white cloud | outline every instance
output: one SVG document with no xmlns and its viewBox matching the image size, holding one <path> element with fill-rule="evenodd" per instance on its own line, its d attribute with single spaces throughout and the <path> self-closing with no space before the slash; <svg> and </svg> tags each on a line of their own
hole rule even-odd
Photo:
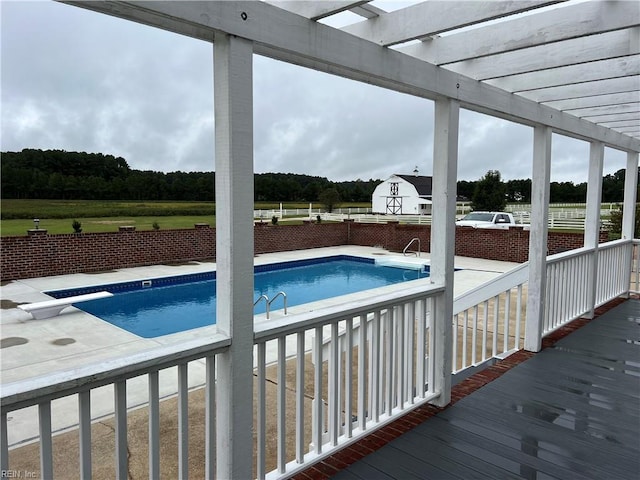
<svg viewBox="0 0 640 480">
<path fill-rule="evenodd" d="M 55 2 L 5 2 L 0 2 L 2 17 L 2 76 L 1 149 L 14 151 L 26 148 L 59 149 L 106 153 L 124 157 L 133 169 L 169 171 L 211 171 L 214 167 L 213 48 L 210 44 Z M 416 165 L 422 174 L 432 174 L 433 102 L 257 56 L 254 60 L 254 162 L 256 172 L 292 172 L 327 177 L 332 180 L 385 178 L 394 173 L 411 173 Z M 464 110 L 460 114 L 459 179 L 476 180 L 492 168 L 500 170 L 504 179 L 530 178 L 533 134 L 530 128 Z M 588 146 L 583 142 L 554 136 L 553 181 L 586 181 Z M 607 150 L 605 173 L 625 167 L 624 154 Z"/>
</svg>

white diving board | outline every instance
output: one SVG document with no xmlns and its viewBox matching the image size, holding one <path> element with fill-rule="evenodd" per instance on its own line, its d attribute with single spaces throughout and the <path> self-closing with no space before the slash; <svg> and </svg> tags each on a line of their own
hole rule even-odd
<svg viewBox="0 0 640 480">
<path fill-rule="evenodd" d="M 113 296 L 112 293 L 105 291 L 95 292 L 95 293 L 80 295 L 57 299 L 44 301 L 21 305 L 18 305 L 18 308 L 31 314 L 34 319 L 45 319 L 59 315 L 63 309 L 76 303 Z"/>
</svg>

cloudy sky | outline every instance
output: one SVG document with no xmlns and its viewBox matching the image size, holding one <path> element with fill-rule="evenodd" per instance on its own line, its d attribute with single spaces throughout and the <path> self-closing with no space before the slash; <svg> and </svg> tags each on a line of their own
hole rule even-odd
<svg viewBox="0 0 640 480">
<path fill-rule="evenodd" d="M 213 73 L 211 44 L 56 2 L 0 0 L 1 30 L 1 151 L 18 151 L 24 148 L 57 149 L 103 153 L 124 157 L 133 169 L 164 171 L 210 171 L 215 169 L 213 134 Z M 256 172 L 287 172 L 321 176 L 336 181 L 387 177 L 394 173 L 411 173 L 417 165 L 421 174 L 432 174 L 433 102 L 254 56 L 254 163 Z M 469 111 L 461 110 L 458 179 L 477 180 L 489 170 L 498 169 L 505 180 L 531 177 L 532 129 Z M 588 144 L 554 134 L 552 181 L 587 181 Z M 609 148 L 605 150 L 605 175 L 625 167 L 626 155 Z M 374 2 L 387 12 L 406 3 Z"/>
</svg>

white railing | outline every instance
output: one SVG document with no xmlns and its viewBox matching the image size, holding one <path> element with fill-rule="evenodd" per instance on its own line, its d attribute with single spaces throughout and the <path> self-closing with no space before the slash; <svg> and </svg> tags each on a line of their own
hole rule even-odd
<svg viewBox="0 0 640 480">
<path fill-rule="evenodd" d="M 547 258 L 545 315 L 543 327 L 544 336 L 569 322 L 591 312 L 593 308 L 601 305 L 616 297 L 629 291 L 629 279 L 627 272 L 631 272 L 631 256 L 632 242 L 627 240 L 618 240 L 598 245 L 598 249 L 582 248 L 550 256 Z M 595 274 L 595 291 L 591 281 Z M 594 255 L 597 255 L 597 267 L 594 261 Z"/>
<path fill-rule="evenodd" d="M 523 347 L 526 318 L 527 287 L 529 271 L 527 262 L 489 282 L 465 293 L 454 300 L 453 313 L 453 373 L 458 373 L 468 368 L 481 364 L 489 359 L 503 357 Z M 543 337 L 571 321 L 590 312 L 594 308 L 628 292 L 637 292 L 640 280 L 638 269 L 640 240 L 628 241 L 617 240 L 599 245 L 597 252 L 597 268 L 595 291 L 590 286 L 595 249 L 583 248 L 547 257 L 547 277 Z"/>
<path fill-rule="evenodd" d="M 2 385 L 0 424 L 1 429 L 0 450 L 2 472 L 21 473 L 10 468 L 9 453 L 12 433 L 10 428 L 20 428 L 13 419 L 9 423 L 8 414 L 24 411 L 37 426 L 33 439 L 39 441 L 40 470 L 39 478 L 54 479 L 53 443 L 60 417 L 69 417 L 69 401 L 76 404 L 77 419 L 70 422 L 79 429 L 79 477 L 85 479 L 92 478 L 92 420 L 101 415 L 92 408 L 98 397 L 103 396 L 106 387 L 113 397 L 109 414 L 114 415 L 115 463 L 115 478 L 128 479 L 128 457 L 127 420 L 130 409 L 145 404 L 148 411 L 149 436 L 148 449 L 150 478 L 160 478 L 160 398 L 177 393 L 178 411 L 178 470 L 181 478 L 187 478 L 189 461 L 189 412 L 188 403 L 189 383 L 205 387 L 205 453 L 205 470 L 207 478 L 213 478 L 215 474 L 215 434 L 215 378 L 216 356 L 230 346 L 230 340 L 216 333 L 205 342 L 201 340 L 158 348 L 66 371 L 61 371 L 28 380 Z M 135 398 L 143 389 L 140 380 L 148 387 L 141 398 Z M 169 377 L 170 386 L 164 386 L 160 376 Z M 128 393 L 127 385 L 135 381 L 135 390 Z M 191 372 L 201 378 L 190 382 Z M 67 462 L 73 461 L 65 455 L 62 461 Z"/>
<path fill-rule="evenodd" d="M 546 278 L 545 308 L 543 324 L 543 337 L 561 326 L 589 312 L 591 308 L 590 301 L 592 294 L 589 280 L 592 274 L 592 261 L 595 249 L 581 248 L 547 257 Z"/>
<path fill-rule="evenodd" d="M 326 208 L 319 208 L 271 209 L 264 209 L 254 210 L 253 213 L 254 220 L 261 220 L 267 222 L 271 221 L 272 217 L 275 216 L 280 219 L 287 217 L 304 217 L 314 220 L 317 215 L 325 216 Z M 332 213 L 338 215 L 343 215 L 345 219 L 350 215 L 363 214 L 367 214 L 371 212 L 371 207 L 350 207 L 348 208 L 335 208 Z"/>
<path fill-rule="evenodd" d="M 599 245 L 595 302 L 596 307 L 603 305 L 612 299 L 629 292 L 630 288 L 628 272 L 632 272 L 632 259 L 634 252 L 634 242 L 626 240 L 618 240 Z"/>
<path fill-rule="evenodd" d="M 492 358 L 501 358 L 521 348 L 523 344 L 524 325 L 526 320 L 526 285 L 528 281 L 529 269 L 527 262 L 489 282 L 465 293 L 454 300 L 453 311 L 453 374 L 469 368 L 478 365 Z"/>
<path fill-rule="evenodd" d="M 386 223 L 390 221 L 396 221 L 406 224 L 431 225 L 431 215 L 389 215 L 375 214 L 371 213 L 365 214 L 327 213 L 325 212 L 320 214 L 321 219 L 327 221 L 342 221 L 346 219 L 350 219 L 360 223 Z M 560 230 L 583 230 L 585 220 L 584 211 L 572 213 L 570 212 L 559 212 L 549 211 L 548 227 L 551 229 Z M 514 217 L 518 225 L 528 227 L 530 220 L 530 212 L 516 211 Z"/>
<path fill-rule="evenodd" d="M 433 359 L 445 350 L 434 337 L 434 303 L 443 299 L 444 286 L 409 286 L 401 295 L 393 293 L 301 314 L 256 321 L 254 331 L 254 363 L 257 377 L 255 411 L 256 424 L 255 473 L 259 479 L 288 477 L 361 438 L 412 409 L 439 396 Z M 67 402 L 65 413 L 76 410 L 77 420 L 65 426 L 78 429 L 80 437 L 80 478 L 91 478 L 91 421 L 97 417 L 114 416 L 116 477 L 127 477 L 127 417 L 131 408 L 147 408 L 149 419 L 149 465 L 150 479 L 160 475 L 160 399 L 177 395 L 178 411 L 178 472 L 186 479 L 189 454 L 189 389 L 205 387 L 205 477 L 215 477 L 215 359 L 232 341 L 217 334 L 211 340 L 172 345 L 81 368 L 2 386 L 1 401 L 0 469 L 10 472 L 9 445 L 16 445 L 11 429 L 25 429 L 15 418 L 24 411 L 36 427 L 27 437 L 39 442 L 41 477 L 52 478 L 54 473 L 53 436 L 63 428 L 57 419 L 59 402 Z M 522 348 L 525 322 L 529 266 L 524 263 L 494 280 L 455 299 L 453 309 L 453 374 Z M 638 288 L 638 253 L 640 241 L 618 241 L 599 245 L 596 288 L 588 287 L 596 250 L 585 248 L 548 257 L 545 313 L 543 335 L 588 312 L 596 305 Z M 111 411 L 101 412 L 95 398 L 103 397 L 107 388 Z"/>
<path fill-rule="evenodd" d="M 444 287 L 410 287 L 401 295 L 389 294 L 378 297 L 373 303 L 369 300 L 280 319 L 256 323 L 255 333 L 257 352 L 257 475 L 259 479 L 289 476 L 366 435 L 412 409 L 438 396 L 439 392 L 434 391 L 434 365 L 428 360 L 435 354 L 433 301 L 443 293 Z M 276 352 L 275 361 L 269 364 L 269 352 Z M 276 390 L 267 396 L 268 389 Z M 277 434 L 272 441 L 274 430 Z"/>
</svg>

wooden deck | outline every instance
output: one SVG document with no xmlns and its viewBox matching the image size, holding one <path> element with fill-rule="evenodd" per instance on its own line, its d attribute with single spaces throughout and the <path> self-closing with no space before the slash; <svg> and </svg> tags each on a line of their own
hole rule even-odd
<svg viewBox="0 0 640 480">
<path fill-rule="evenodd" d="M 328 462 L 314 470 L 319 476 L 307 471 L 307 477 L 332 476 L 337 480 L 513 478 L 542 479 L 640 479 L 640 300 L 629 300 L 620 304 L 539 353 L 534 355 L 474 392 L 404 433 L 380 448 L 374 442 L 360 446 L 375 451 L 352 464 L 344 454 L 341 459 Z M 336 473 L 346 462 L 350 465 Z"/>
</svg>

